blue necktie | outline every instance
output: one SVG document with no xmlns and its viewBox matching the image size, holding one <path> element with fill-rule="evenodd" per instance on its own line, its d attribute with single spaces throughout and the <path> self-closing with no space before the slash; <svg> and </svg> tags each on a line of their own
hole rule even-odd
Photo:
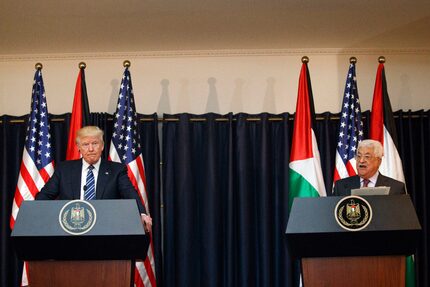
<svg viewBox="0 0 430 287">
<path fill-rule="evenodd" d="M 86 188 L 84 191 L 84 199 L 87 200 L 91 200 L 95 198 L 95 180 L 93 172 L 94 166 L 90 165 L 88 168 L 88 172 L 86 178 Z"/>
</svg>

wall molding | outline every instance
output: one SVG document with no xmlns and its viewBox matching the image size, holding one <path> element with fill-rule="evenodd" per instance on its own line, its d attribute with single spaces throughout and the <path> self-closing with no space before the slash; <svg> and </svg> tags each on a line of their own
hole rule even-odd
<svg viewBox="0 0 430 287">
<path fill-rule="evenodd" d="M 0 55 L 0 62 L 30 61 L 57 60 L 89 60 L 119 59 L 162 58 L 202 57 L 218 57 L 277 56 L 283 56 L 326 55 L 348 55 L 352 56 L 363 55 L 409 55 L 430 55 L 430 48 L 414 48 L 392 49 L 348 48 L 311 48 L 307 49 L 242 49 L 220 50 L 191 50 L 169 51 L 149 51 L 127 52 L 105 52 L 83 53 L 63 53 L 41 54 L 22 54 Z"/>
</svg>

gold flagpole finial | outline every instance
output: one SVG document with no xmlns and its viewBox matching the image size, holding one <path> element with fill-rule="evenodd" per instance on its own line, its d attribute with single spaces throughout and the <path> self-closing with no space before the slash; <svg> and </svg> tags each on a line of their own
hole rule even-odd
<svg viewBox="0 0 430 287">
<path fill-rule="evenodd" d="M 38 70 L 42 70 L 43 66 L 41 63 L 36 63 L 35 65 L 35 69 Z"/>
<path fill-rule="evenodd" d="M 351 64 L 356 64 L 357 62 L 357 58 L 355 57 L 350 57 L 349 61 L 350 61 Z"/>
<path fill-rule="evenodd" d="M 378 62 L 381 63 L 385 63 L 385 61 L 386 61 L 384 56 L 380 56 L 378 59 Z"/>
<path fill-rule="evenodd" d="M 301 59 L 302 63 L 308 63 L 309 61 L 309 57 L 307 56 L 303 56 Z"/>
<path fill-rule="evenodd" d="M 129 60 L 125 60 L 123 63 L 123 66 L 127 68 L 131 66 L 131 62 Z"/>
<path fill-rule="evenodd" d="M 78 65 L 79 69 L 85 69 L 86 67 L 86 63 L 84 62 L 80 62 Z"/>
</svg>

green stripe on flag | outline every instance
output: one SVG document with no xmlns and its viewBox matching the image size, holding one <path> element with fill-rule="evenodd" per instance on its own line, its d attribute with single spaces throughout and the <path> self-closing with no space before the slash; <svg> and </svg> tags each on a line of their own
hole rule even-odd
<svg viewBox="0 0 430 287">
<path fill-rule="evenodd" d="M 289 172 L 289 206 L 291 210 L 291 208 L 293 200 L 295 197 L 319 197 L 319 193 L 318 192 L 303 176 L 292 169 L 290 167 Z"/>
<path fill-rule="evenodd" d="M 415 277 L 415 268 L 414 263 L 413 256 L 407 256 L 406 259 L 406 267 L 405 286 L 408 287 L 414 287 L 416 286 Z"/>
</svg>

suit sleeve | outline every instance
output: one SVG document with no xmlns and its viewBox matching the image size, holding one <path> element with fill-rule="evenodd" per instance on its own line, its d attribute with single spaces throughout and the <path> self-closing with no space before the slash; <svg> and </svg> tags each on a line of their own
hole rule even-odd
<svg viewBox="0 0 430 287">
<path fill-rule="evenodd" d="M 337 181 L 334 186 L 332 195 L 334 196 L 338 196 L 340 195 L 339 192 L 339 181 Z"/>
<path fill-rule="evenodd" d="M 393 181 L 393 183 L 391 185 L 392 191 L 390 191 L 390 194 L 406 194 L 406 190 L 405 185 L 403 182 L 397 181 Z"/>
<path fill-rule="evenodd" d="M 118 188 L 121 198 L 126 199 L 136 199 L 138 207 L 140 213 L 145 213 L 146 215 L 146 211 L 138 192 L 134 187 L 131 182 L 128 176 L 127 172 L 127 168 L 125 165 L 121 170 L 118 175 Z"/>
<path fill-rule="evenodd" d="M 56 169 L 53 175 L 44 186 L 39 193 L 36 194 L 35 199 L 36 200 L 52 200 L 57 198 L 59 194 L 60 188 L 60 181 L 61 175 L 60 169 Z"/>
</svg>

